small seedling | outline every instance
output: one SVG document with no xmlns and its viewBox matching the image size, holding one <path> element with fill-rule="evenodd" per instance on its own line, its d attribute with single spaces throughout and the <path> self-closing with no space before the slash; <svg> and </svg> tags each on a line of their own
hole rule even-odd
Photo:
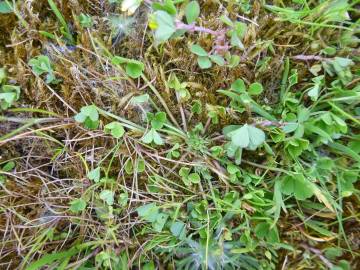
<svg viewBox="0 0 360 270">
<path fill-rule="evenodd" d="M 152 225 L 153 229 L 157 232 L 161 232 L 164 228 L 165 224 L 169 217 L 170 216 L 164 213 L 161 213 L 159 208 L 155 203 L 151 203 L 138 207 L 137 209 L 138 215 L 144 220 L 152 223 Z"/>
<path fill-rule="evenodd" d="M 118 122 L 112 122 L 106 125 L 105 125 L 104 129 L 105 133 L 110 134 L 115 138 L 118 139 L 122 137 L 125 133 L 125 130 L 123 126 Z"/>
<path fill-rule="evenodd" d="M 91 129 L 95 129 L 98 127 L 99 123 L 99 114 L 96 106 L 94 105 L 90 105 L 81 108 L 80 113 L 78 113 L 75 117 L 75 121 L 80 122 L 78 123 L 83 123 L 86 128 Z"/>
<path fill-rule="evenodd" d="M 181 101 L 186 101 L 190 99 L 191 97 L 190 93 L 187 88 L 188 86 L 189 85 L 185 82 L 180 82 L 175 73 L 171 73 L 170 75 L 167 83 L 169 88 L 171 88 L 175 90 L 178 96 Z"/>
<path fill-rule="evenodd" d="M 91 16 L 87 15 L 88 14 L 81 13 L 78 17 L 79 22 L 81 26 L 81 27 L 86 28 L 91 28 L 93 24 L 93 22 Z"/>
<path fill-rule="evenodd" d="M 200 183 L 200 179 L 201 179 L 199 174 L 197 173 L 190 173 L 190 169 L 185 167 L 182 167 L 179 171 L 179 175 L 180 175 L 182 180 L 186 186 L 190 186 L 192 184 L 196 184 Z"/>
<path fill-rule="evenodd" d="M 225 61 L 223 57 L 220 55 L 213 54 L 213 55 L 210 54 L 204 50 L 201 46 L 197 44 L 193 44 L 192 46 L 191 44 L 190 51 L 199 57 L 197 59 L 198 64 L 201 69 L 207 69 L 211 67 L 212 67 L 212 62 L 213 62 L 220 66 L 224 66 L 225 65 Z"/>
<path fill-rule="evenodd" d="M 19 98 L 20 96 L 20 88 L 19 86 L 9 85 L 3 85 L 0 90 L 0 108 L 1 110 L 5 110 L 12 106 Z"/>
<path fill-rule="evenodd" d="M 29 61 L 29 65 L 31 66 L 34 73 L 39 76 L 43 74 L 46 74 L 46 83 L 51 84 L 55 84 L 59 82 L 55 77 L 52 65 L 48 56 L 42 55 L 36 56 L 38 57 L 33 58 Z"/>
<path fill-rule="evenodd" d="M 142 139 L 143 143 L 149 144 L 153 142 L 158 145 L 163 145 L 163 141 L 160 135 L 157 131 L 157 130 L 161 129 L 166 122 L 166 114 L 163 112 L 159 112 L 154 115 L 153 113 L 148 113 L 147 116 L 148 121 L 150 121 L 151 127 L 150 131 L 147 132 Z"/>
<path fill-rule="evenodd" d="M 144 70 L 144 64 L 141 62 L 136 60 L 124 58 L 119 56 L 116 56 L 112 58 L 112 63 L 116 65 L 118 65 L 125 66 L 125 70 L 126 74 L 132 78 L 137 78 L 141 76 Z"/>
</svg>

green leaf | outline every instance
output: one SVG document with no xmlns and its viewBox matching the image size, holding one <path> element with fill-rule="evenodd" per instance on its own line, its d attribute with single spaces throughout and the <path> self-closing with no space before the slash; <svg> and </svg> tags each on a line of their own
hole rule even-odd
<svg viewBox="0 0 360 270">
<path fill-rule="evenodd" d="M 205 56 L 203 57 L 207 56 L 206 57 L 208 56 L 208 52 L 205 51 L 200 45 L 196 44 L 192 44 L 190 48 L 190 51 L 195 54 L 199 56 Z"/>
<path fill-rule="evenodd" d="M 174 22 L 174 18 L 167 13 L 167 12 L 161 10 L 154 12 L 154 16 L 157 23 L 157 27 L 154 35 L 155 39 L 159 42 L 164 42 L 166 41 L 175 33 L 176 29 Z"/>
<path fill-rule="evenodd" d="M 127 74 L 128 75 L 132 78 L 135 78 L 133 79 L 140 77 L 143 72 L 144 68 L 144 64 L 141 62 L 133 60 L 133 61 L 127 64 L 126 66 L 126 70 L 125 70 Z"/>
<path fill-rule="evenodd" d="M 126 173 L 129 175 L 133 174 L 133 169 L 134 171 L 133 165 L 133 163 L 130 157 L 125 163 L 125 167 L 124 168 Z"/>
<path fill-rule="evenodd" d="M 171 225 L 170 230 L 173 235 L 181 240 L 182 240 L 186 238 L 186 224 L 180 221 L 176 221 L 178 222 L 175 222 Z"/>
<path fill-rule="evenodd" d="M 4 68 L 0 68 L 0 84 L 4 83 L 6 79 L 7 75 L 6 76 L 6 72 Z"/>
<path fill-rule="evenodd" d="M 78 18 L 79 22 L 81 26 L 81 27 L 85 28 L 89 28 L 92 27 L 93 24 L 92 17 L 86 14 L 82 13 L 78 16 Z"/>
<path fill-rule="evenodd" d="M 249 140 L 248 125 L 246 124 L 240 128 L 235 130 L 228 134 L 229 137 L 231 137 L 231 141 L 234 145 L 242 148 L 246 148 L 249 145 L 250 139 Z"/>
<path fill-rule="evenodd" d="M 211 67 L 212 66 L 212 62 L 211 62 L 209 57 L 205 56 L 201 56 L 197 58 L 197 60 L 198 64 L 201 69 L 207 69 Z"/>
<path fill-rule="evenodd" d="M 232 47 L 233 46 L 237 47 L 241 50 L 244 50 L 245 48 L 237 33 L 235 32 L 234 31 L 231 35 L 230 43 Z"/>
<path fill-rule="evenodd" d="M 148 102 L 150 97 L 149 96 L 148 94 L 142 94 L 144 95 L 135 96 L 131 98 L 130 103 L 133 105 L 138 105 L 143 103 L 147 103 Z"/>
<path fill-rule="evenodd" d="M 152 225 L 155 231 L 160 232 L 163 230 L 163 226 L 164 227 L 166 222 L 169 217 L 169 215 L 163 213 L 159 213 L 156 218 L 155 223 L 154 221 Z"/>
<path fill-rule="evenodd" d="M 185 14 L 188 25 L 189 24 L 193 23 L 199 16 L 200 12 L 200 7 L 198 2 L 196 1 L 192 1 L 188 3 L 185 8 Z"/>
<path fill-rule="evenodd" d="M 154 2 L 152 4 L 152 8 L 155 10 L 161 10 L 165 11 L 170 14 L 170 15 L 175 16 L 177 12 L 176 6 L 175 6 L 173 1 L 171 0 L 165 0 L 164 3 Z"/>
<path fill-rule="evenodd" d="M 182 178 L 183 177 L 188 177 L 189 173 L 190 173 L 190 169 L 185 167 L 182 167 L 181 169 L 180 167 L 179 174 Z"/>
<path fill-rule="evenodd" d="M 250 141 L 249 148 L 253 150 L 254 150 L 265 141 L 265 133 L 260 129 L 250 125 L 246 128 L 248 128 L 249 139 Z"/>
<path fill-rule="evenodd" d="M 93 129 L 97 128 L 99 123 L 98 118 L 99 120 L 99 114 L 96 106 L 94 105 L 88 105 L 90 106 L 85 106 L 81 108 L 80 113 L 79 113 L 74 117 L 75 121 L 79 122 L 80 123 L 84 123 L 85 127 L 90 128 L 88 129 Z"/>
<path fill-rule="evenodd" d="M 99 114 L 96 106 L 94 105 L 90 105 L 81 108 L 81 113 L 88 117 L 89 119 L 93 121 L 97 121 L 99 118 Z"/>
<path fill-rule="evenodd" d="M 87 176 L 89 179 L 94 181 L 95 182 L 99 182 L 100 178 L 100 167 L 96 167 L 96 168 L 90 171 L 87 175 Z"/>
<path fill-rule="evenodd" d="M 231 84 L 231 89 L 239 93 L 245 93 L 246 91 L 246 87 L 244 81 L 241 79 L 237 79 L 236 81 Z"/>
<path fill-rule="evenodd" d="M 30 58 L 29 65 L 31 66 L 34 73 L 39 76 L 43 74 L 47 73 L 46 78 L 46 83 L 58 83 L 58 80 L 56 80 L 55 75 L 54 77 L 52 66 L 49 57 L 45 55 L 40 55 L 36 57 L 31 59 Z"/>
<path fill-rule="evenodd" d="M 227 137 L 231 138 L 231 144 L 236 147 L 245 148 L 249 148 L 250 150 L 254 150 L 259 146 L 265 141 L 265 134 L 262 130 L 250 125 L 245 124 L 241 127 L 235 126 L 229 126 L 225 128 L 224 128 L 223 132 Z"/>
<path fill-rule="evenodd" d="M 154 117 L 151 121 L 151 124 L 152 128 L 156 130 L 161 129 L 166 122 L 166 113 L 164 112 L 157 112 Z"/>
<path fill-rule="evenodd" d="M 114 138 L 118 139 L 122 137 L 124 135 L 125 131 L 122 125 L 118 122 L 112 122 L 108 124 L 104 127 L 105 134 L 106 133 L 111 134 Z"/>
<path fill-rule="evenodd" d="M 283 180 L 282 187 L 282 192 L 287 195 L 294 195 L 297 200 L 304 200 L 313 196 L 314 194 L 314 190 L 312 187 L 312 183 L 307 180 L 302 174 L 295 174 L 291 176 L 285 176 Z"/>
<path fill-rule="evenodd" d="M 259 223 L 255 228 L 255 233 L 258 238 L 263 238 L 268 235 L 270 228 L 270 224 L 269 224 L 265 222 L 261 222 L 263 223 Z"/>
<path fill-rule="evenodd" d="M 153 142 L 158 145 L 163 145 L 164 143 L 159 133 L 153 128 L 151 130 L 146 133 L 142 139 L 143 142 L 147 144 L 149 144 Z"/>
<path fill-rule="evenodd" d="M 8 172 L 14 169 L 16 165 L 14 161 L 10 161 L 8 162 L 4 165 L 2 169 L 4 172 Z"/>
<path fill-rule="evenodd" d="M 195 114 L 200 114 L 202 111 L 202 106 L 201 101 L 197 100 L 194 100 L 191 108 L 191 112 Z"/>
<path fill-rule="evenodd" d="M 291 123 L 288 123 L 282 127 L 282 129 L 284 132 L 285 133 L 290 133 L 294 131 L 298 128 L 299 124 L 294 122 L 293 123 L 289 122 Z"/>
<path fill-rule="evenodd" d="M 0 14 L 5 14 L 12 13 L 13 11 L 13 7 L 9 1 L 1 1 L 0 4 Z"/>
<path fill-rule="evenodd" d="M 225 65 L 225 61 L 223 57 L 219 55 L 211 55 L 209 56 L 211 60 L 211 61 L 215 63 L 220 66 L 224 66 Z"/>
<path fill-rule="evenodd" d="M 147 221 L 152 222 L 156 221 L 157 217 L 159 213 L 159 209 L 157 205 L 154 203 L 149 203 L 151 204 L 146 204 L 137 208 L 136 210 L 141 218 Z"/>
<path fill-rule="evenodd" d="M 108 206 L 109 204 L 109 206 L 113 205 L 114 201 L 114 192 L 110 190 L 103 190 L 100 194 L 99 196 L 101 200 L 105 201 Z"/>
<path fill-rule="evenodd" d="M 84 210 L 85 210 L 86 206 L 87 205 L 85 200 L 81 198 L 80 199 L 76 199 L 70 202 L 70 208 L 69 208 L 71 212 L 76 213 L 80 212 Z"/>
<path fill-rule="evenodd" d="M 145 160 L 143 159 L 137 159 L 137 173 L 141 173 L 145 171 Z"/>
<path fill-rule="evenodd" d="M 56 252 L 51 254 L 47 254 L 43 256 L 38 260 L 32 263 L 28 266 L 27 266 L 26 270 L 38 270 L 43 269 L 44 266 L 53 264 L 54 262 L 59 261 L 63 261 L 67 258 L 70 258 L 76 254 L 79 253 L 79 250 L 74 248 L 71 248 L 70 250 L 62 252 Z"/>
<path fill-rule="evenodd" d="M 262 93 L 263 92 L 263 88 L 262 84 L 258 83 L 253 83 L 249 86 L 249 90 L 248 91 L 250 95 L 258 95 Z"/>
<path fill-rule="evenodd" d="M 200 178 L 199 174 L 195 173 L 190 173 L 192 174 L 189 174 L 188 178 L 192 183 L 197 184 L 195 183 L 200 183 Z"/>
</svg>

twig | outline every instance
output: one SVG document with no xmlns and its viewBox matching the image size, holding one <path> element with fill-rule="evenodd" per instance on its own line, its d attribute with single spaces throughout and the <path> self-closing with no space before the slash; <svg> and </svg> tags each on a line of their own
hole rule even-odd
<svg viewBox="0 0 360 270">
<path fill-rule="evenodd" d="M 323 256 L 321 251 L 315 248 L 309 246 L 305 244 L 301 244 L 301 245 L 304 249 L 309 250 L 319 257 L 328 268 L 331 269 L 333 268 L 333 264 L 327 259 Z"/>
<path fill-rule="evenodd" d="M 292 57 L 292 58 L 296 60 L 307 61 L 321 61 L 326 60 L 328 59 L 320 56 L 312 55 L 297 55 Z"/>
</svg>

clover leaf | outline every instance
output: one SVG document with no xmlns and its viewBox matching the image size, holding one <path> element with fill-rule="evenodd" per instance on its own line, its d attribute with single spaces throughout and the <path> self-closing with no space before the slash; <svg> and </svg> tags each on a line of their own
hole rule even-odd
<svg viewBox="0 0 360 270">
<path fill-rule="evenodd" d="M 192 23 L 199 17 L 200 11 L 200 7 L 198 2 L 196 1 L 192 1 L 188 3 L 185 8 L 185 14 L 187 22 L 187 23 L 191 24 Z"/>
<path fill-rule="evenodd" d="M 145 134 L 142 139 L 142 142 L 146 143 L 144 144 L 149 144 L 153 142 L 158 145 L 162 145 L 164 144 L 163 140 L 158 132 L 153 128 Z"/>
<path fill-rule="evenodd" d="M 184 185 L 189 186 L 192 184 L 199 184 L 201 179 L 199 174 L 197 173 L 190 173 L 190 169 L 185 167 L 182 167 L 179 171 L 179 176 L 180 174 L 182 181 L 186 184 Z"/>
<path fill-rule="evenodd" d="M 88 172 L 87 176 L 89 179 L 94 181 L 95 182 L 99 182 L 100 178 L 100 173 L 101 175 L 100 168 L 101 167 L 96 167 L 96 168 Z"/>
<path fill-rule="evenodd" d="M 166 12 L 162 10 L 158 10 L 153 14 L 154 22 L 150 25 L 153 25 L 152 28 L 155 29 L 154 37 L 157 42 L 164 42 L 168 40 L 176 31 L 176 27 L 174 22 L 174 18 Z"/>
<path fill-rule="evenodd" d="M 212 62 L 220 66 L 224 66 L 225 65 L 225 61 L 223 57 L 219 55 L 215 54 L 211 55 L 204 49 L 201 46 L 197 44 L 192 44 L 190 47 L 190 51 L 196 55 L 198 56 L 197 61 L 198 64 L 201 69 L 207 69 L 211 67 L 212 67 Z"/>
<path fill-rule="evenodd" d="M 81 199 L 76 199 L 70 202 L 70 208 L 69 208 L 71 212 L 76 213 L 80 212 L 84 210 L 85 210 L 85 209 L 87 205 L 86 201 L 84 199 L 80 198 Z"/>
<path fill-rule="evenodd" d="M 124 135 L 125 131 L 124 127 L 118 122 L 115 121 L 110 123 L 106 125 L 105 125 L 104 129 L 105 133 L 110 134 L 115 138 L 118 139 L 122 137 Z"/>
<path fill-rule="evenodd" d="M 85 28 L 89 28 L 92 27 L 93 23 L 91 16 L 87 15 L 88 14 L 81 13 L 78 17 L 79 22 L 81 26 L 81 27 Z"/>
<path fill-rule="evenodd" d="M 101 200 L 105 201 L 106 204 L 110 206 L 113 205 L 114 201 L 114 192 L 110 190 L 103 190 L 100 194 L 99 196 Z"/>
<path fill-rule="evenodd" d="M 282 184 L 282 189 L 281 187 L 282 193 L 283 193 L 287 195 L 294 195 L 295 198 L 299 200 L 304 200 L 313 196 L 314 194 L 314 190 L 312 186 L 312 183 L 303 176 L 305 175 L 299 174 L 295 174 L 293 175 L 289 175 L 284 177 Z"/>
<path fill-rule="evenodd" d="M 112 59 L 112 63 L 116 65 L 124 65 L 125 67 L 125 71 L 127 75 L 134 79 L 139 77 L 141 76 L 143 72 L 145 67 L 143 63 L 139 61 L 118 56 L 114 56 Z"/>
<path fill-rule="evenodd" d="M 235 146 L 242 148 L 247 148 L 251 150 L 254 150 L 259 146 L 265 141 L 265 134 L 262 130 L 251 125 L 246 124 L 241 127 L 237 128 L 236 127 L 232 130 L 228 132 L 225 128 L 225 135 L 231 139 L 231 143 Z"/>
<path fill-rule="evenodd" d="M 49 57 L 44 55 L 40 55 L 36 57 L 31 59 L 30 58 L 29 65 L 31 66 L 34 73 L 39 76 L 43 74 L 47 74 L 46 77 L 46 83 L 57 83 L 59 82 L 55 77 L 51 62 L 50 61 Z"/>
<path fill-rule="evenodd" d="M 98 127 L 99 123 L 99 114 L 96 106 L 94 105 L 88 105 L 90 106 L 85 106 L 81 108 L 80 113 L 79 113 L 74 117 L 75 121 L 80 122 L 78 123 L 83 123 L 86 128 L 91 129 L 95 129 Z"/>
<path fill-rule="evenodd" d="M 20 88 L 19 86 L 9 85 L 3 85 L 0 90 L 0 109 L 5 110 L 12 106 L 19 98 L 20 96 Z"/>
</svg>

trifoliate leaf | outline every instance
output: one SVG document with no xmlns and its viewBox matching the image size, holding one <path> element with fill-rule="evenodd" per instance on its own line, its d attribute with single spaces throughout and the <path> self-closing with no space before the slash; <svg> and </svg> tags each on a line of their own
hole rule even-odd
<svg viewBox="0 0 360 270">
<path fill-rule="evenodd" d="M 304 200 L 313 196 L 314 195 L 314 191 L 312 187 L 312 183 L 308 180 L 301 174 L 295 174 L 291 176 L 289 175 L 284 177 L 282 185 L 282 192 L 287 195 L 294 195 L 296 199 L 300 200 Z"/>
<path fill-rule="evenodd" d="M 118 139 L 122 137 L 124 135 L 125 131 L 122 125 L 118 122 L 112 122 L 108 124 L 104 127 L 105 134 L 106 133 L 110 133 L 113 137 Z"/>
</svg>

